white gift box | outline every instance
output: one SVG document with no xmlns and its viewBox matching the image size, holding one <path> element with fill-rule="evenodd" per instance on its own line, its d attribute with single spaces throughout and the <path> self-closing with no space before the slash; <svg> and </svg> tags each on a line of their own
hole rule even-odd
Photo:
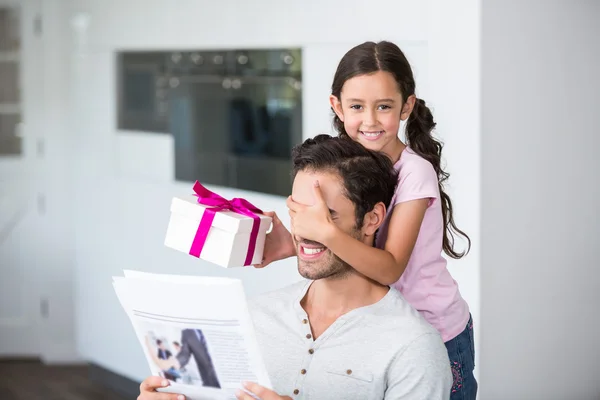
<svg viewBox="0 0 600 400">
<path fill-rule="evenodd" d="M 248 251 L 254 219 L 253 218 L 233 211 L 225 210 L 216 212 L 200 254 L 200 258 L 224 267 L 239 267 L 244 266 Z M 168 247 L 189 254 L 202 218 L 208 207 L 198 203 L 198 197 L 189 194 L 189 196 L 173 197 L 171 205 L 171 215 L 164 244 Z M 271 224 L 271 217 L 260 214 L 254 214 L 261 219 L 251 264 L 258 264 L 262 262 L 266 233 Z"/>
</svg>

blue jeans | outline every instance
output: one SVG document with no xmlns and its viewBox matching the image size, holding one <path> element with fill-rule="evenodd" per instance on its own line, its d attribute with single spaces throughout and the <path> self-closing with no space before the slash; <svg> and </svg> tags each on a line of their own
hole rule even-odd
<svg viewBox="0 0 600 400">
<path fill-rule="evenodd" d="M 466 327 L 459 335 L 445 343 L 448 352 L 453 378 L 453 384 L 451 389 L 450 400 L 475 400 L 478 388 L 478 384 L 473 374 L 475 363 L 475 353 L 472 316 L 470 318 Z"/>
</svg>

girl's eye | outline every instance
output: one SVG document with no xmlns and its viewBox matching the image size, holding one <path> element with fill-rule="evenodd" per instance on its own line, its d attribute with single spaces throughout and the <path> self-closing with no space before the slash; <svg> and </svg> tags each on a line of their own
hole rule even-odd
<svg viewBox="0 0 600 400">
<path fill-rule="evenodd" d="M 356 110 L 358 110 L 362 107 L 359 105 L 351 105 L 350 108 Z"/>
<path fill-rule="evenodd" d="M 381 104 L 380 109 L 385 110 L 390 109 L 391 107 L 387 105 L 382 105 Z"/>
</svg>

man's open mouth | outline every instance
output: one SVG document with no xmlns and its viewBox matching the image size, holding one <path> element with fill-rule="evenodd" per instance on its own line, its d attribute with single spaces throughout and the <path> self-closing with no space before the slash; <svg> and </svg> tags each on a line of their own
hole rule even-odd
<svg viewBox="0 0 600 400">
<path fill-rule="evenodd" d="M 313 244 L 301 243 L 299 244 L 300 250 L 300 254 L 304 257 L 302 258 L 310 259 L 319 257 L 321 254 L 325 252 L 326 248 L 326 247 L 320 244 Z"/>
</svg>

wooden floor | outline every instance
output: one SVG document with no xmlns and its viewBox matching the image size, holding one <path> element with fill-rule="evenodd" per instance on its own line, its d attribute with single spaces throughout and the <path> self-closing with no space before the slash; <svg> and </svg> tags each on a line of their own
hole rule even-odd
<svg viewBox="0 0 600 400">
<path fill-rule="evenodd" d="M 0 361 L 0 400 L 111 400 L 129 400 L 90 380 L 88 374 L 88 367 L 82 366 L 47 366 L 37 361 Z"/>
</svg>

